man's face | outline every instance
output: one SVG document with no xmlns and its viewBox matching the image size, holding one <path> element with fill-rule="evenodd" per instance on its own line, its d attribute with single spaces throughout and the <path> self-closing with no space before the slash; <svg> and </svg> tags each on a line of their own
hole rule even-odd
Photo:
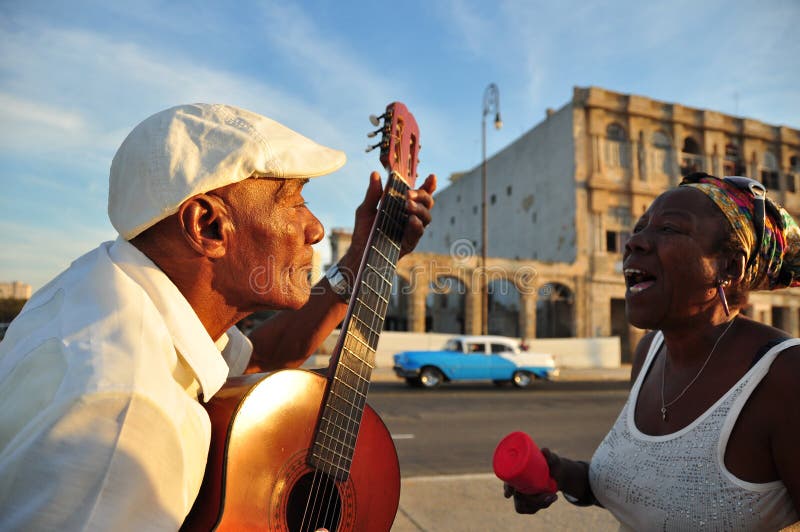
<svg viewBox="0 0 800 532">
<path fill-rule="evenodd" d="M 220 273 L 215 280 L 216 288 L 222 293 L 234 296 L 229 303 L 243 311 L 250 312 L 263 309 L 299 308 L 307 302 L 310 292 L 310 276 L 313 256 L 312 245 L 320 241 L 324 235 L 324 229 L 319 221 L 306 206 L 302 193 L 306 180 L 296 179 L 285 180 L 265 178 L 251 178 L 214 191 L 226 203 L 232 224 Z"/>
</svg>

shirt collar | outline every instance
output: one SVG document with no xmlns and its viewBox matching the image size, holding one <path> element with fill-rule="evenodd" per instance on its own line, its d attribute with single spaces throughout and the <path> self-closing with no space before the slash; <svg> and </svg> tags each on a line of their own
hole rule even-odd
<svg viewBox="0 0 800 532">
<path fill-rule="evenodd" d="M 215 344 L 192 307 L 183 295 L 162 270 L 137 248 L 119 236 L 109 249 L 109 256 L 114 263 L 145 291 L 158 310 L 172 338 L 175 348 L 194 373 L 200 386 L 204 401 L 208 401 L 223 385 L 228 375 L 229 369 L 220 352 L 227 342 L 226 334 Z"/>
</svg>

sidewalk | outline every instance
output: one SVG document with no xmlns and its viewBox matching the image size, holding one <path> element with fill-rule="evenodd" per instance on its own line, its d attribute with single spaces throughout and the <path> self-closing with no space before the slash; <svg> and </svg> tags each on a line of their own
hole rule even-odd
<svg viewBox="0 0 800 532">
<path fill-rule="evenodd" d="M 580 508 L 570 504 L 561 497 L 549 508 L 534 515 L 522 515 L 515 513 L 512 501 L 503 497 L 502 484 L 492 473 L 485 474 L 406 478 L 401 481 L 401 492 L 400 505 L 391 532 L 428 532 L 467 531 L 483 532 L 500 531 L 559 531 L 590 530 L 594 532 L 617 531 L 619 523 L 605 510 L 598 507 Z"/>
<path fill-rule="evenodd" d="M 483 532 L 498 531 L 557 531 L 590 530 L 594 532 L 618 531 L 619 523 L 605 510 L 598 507 L 580 508 L 570 504 L 561 497 L 549 508 L 534 515 L 521 515 L 514 512 L 513 501 L 503 498 L 501 481 L 489 472 L 465 475 L 433 476 L 402 478 L 400 505 L 391 532 L 428 532 L 467 531 Z M 562 369 L 558 381 L 576 382 L 581 381 L 629 381 L 631 365 L 624 365 L 619 368 L 602 368 Z M 390 368 L 376 368 L 373 372 L 373 382 L 402 382 Z"/>
</svg>

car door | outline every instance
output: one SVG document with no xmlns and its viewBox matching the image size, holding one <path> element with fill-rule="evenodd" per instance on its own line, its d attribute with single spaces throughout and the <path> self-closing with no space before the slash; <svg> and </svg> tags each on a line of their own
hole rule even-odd
<svg viewBox="0 0 800 532">
<path fill-rule="evenodd" d="M 510 379 L 517 366 L 514 359 L 516 354 L 511 346 L 503 343 L 496 343 L 492 342 L 490 345 L 491 353 L 491 378 L 495 380 L 501 380 Z"/>
<path fill-rule="evenodd" d="M 485 342 L 481 341 L 467 341 L 465 344 L 465 352 L 463 356 L 458 378 L 465 379 L 487 379 L 491 377 L 491 353 L 487 353 L 487 346 Z"/>
</svg>

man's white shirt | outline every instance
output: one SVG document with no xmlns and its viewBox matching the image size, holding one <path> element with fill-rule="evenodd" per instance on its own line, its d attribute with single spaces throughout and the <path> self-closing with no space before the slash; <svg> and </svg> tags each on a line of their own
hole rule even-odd
<svg viewBox="0 0 800 532">
<path fill-rule="evenodd" d="M 121 238 L 104 244 L 76 260 L 68 269 L 32 296 L 0 344 L 0 483 L 0 530 L 176 530 L 190 509 L 202 481 L 210 438 L 210 422 L 199 401 L 210 399 L 229 376 L 243 373 L 253 349 L 248 339 L 234 327 L 214 343 L 186 299 L 159 268 L 135 247 Z"/>
</svg>

